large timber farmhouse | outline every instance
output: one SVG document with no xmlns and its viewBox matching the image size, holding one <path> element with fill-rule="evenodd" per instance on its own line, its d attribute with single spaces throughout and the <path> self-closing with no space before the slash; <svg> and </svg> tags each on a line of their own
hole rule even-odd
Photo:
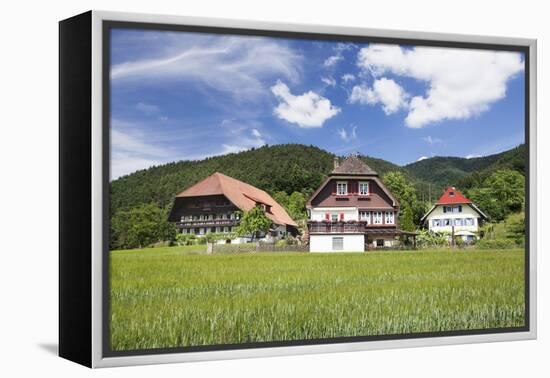
<svg viewBox="0 0 550 378">
<path fill-rule="evenodd" d="M 397 237 L 404 233 L 398 229 L 399 203 L 381 181 L 377 173 L 356 156 L 350 156 L 341 162 L 337 157 L 334 161 L 334 168 L 328 177 L 311 197 L 306 205 L 309 217 L 308 228 L 310 248 L 310 252 L 360 252 L 370 248 L 392 247 L 398 243 Z"/>
<path fill-rule="evenodd" d="M 177 195 L 168 219 L 170 222 L 175 222 L 181 233 L 192 234 L 203 236 L 209 233 L 232 233 L 239 224 L 239 212 L 246 212 L 259 205 L 265 211 L 265 215 L 273 222 L 268 233 L 260 236 L 267 241 L 272 241 L 285 237 L 289 234 L 295 235 L 297 231 L 297 226 L 281 205 L 276 202 L 268 193 L 253 186 L 217 172 L 193 185 Z M 237 243 L 249 241 L 247 237 L 233 238 L 232 243 Z"/>
<path fill-rule="evenodd" d="M 478 238 L 479 226 L 487 217 L 471 200 L 467 198 L 458 190 L 454 187 L 449 187 L 427 213 L 422 217 L 421 221 L 428 226 L 429 230 L 435 232 L 448 234 L 450 239 L 457 237 L 461 238 L 467 242 L 472 241 Z"/>
</svg>

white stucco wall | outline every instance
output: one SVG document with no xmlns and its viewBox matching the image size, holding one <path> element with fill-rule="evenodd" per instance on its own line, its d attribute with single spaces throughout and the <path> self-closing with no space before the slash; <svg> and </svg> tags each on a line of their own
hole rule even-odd
<svg viewBox="0 0 550 378">
<path fill-rule="evenodd" d="M 429 214 L 426 221 L 429 229 L 435 232 L 452 232 L 452 225 L 446 226 L 433 227 L 433 219 L 438 219 L 442 220 L 449 219 L 454 222 L 454 219 L 460 219 L 473 218 L 474 222 L 472 226 L 455 226 L 455 232 L 463 230 L 467 231 L 476 232 L 478 231 L 478 221 L 479 213 L 473 209 L 470 205 L 466 204 L 462 204 L 462 212 L 449 212 L 443 213 L 443 205 L 437 205 L 435 209 Z"/>
<path fill-rule="evenodd" d="M 331 234 L 329 235 L 310 235 L 310 252 L 364 252 L 364 234 Z M 332 237 L 343 237 L 343 250 L 336 251 L 332 250 Z"/>
<path fill-rule="evenodd" d="M 338 216 L 338 220 L 340 220 L 340 214 L 344 212 L 344 221 L 348 221 L 353 220 L 358 221 L 358 211 L 356 207 L 328 208 L 317 208 L 311 209 L 311 215 L 310 219 L 314 221 L 322 221 L 326 219 L 325 216 L 326 213 L 334 214 Z"/>
</svg>

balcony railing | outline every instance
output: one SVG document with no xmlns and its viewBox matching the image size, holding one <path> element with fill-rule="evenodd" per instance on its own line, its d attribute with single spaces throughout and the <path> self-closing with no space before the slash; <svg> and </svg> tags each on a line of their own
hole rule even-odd
<svg viewBox="0 0 550 378">
<path fill-rule="evenodd" d="M 308 228 L 310 233 L 361 233 L 365 232 L 366 223 L 362 222 L 312 222 L 308 224 Z"/>
<path fill-rule="evenodd" d="M 193 221 L 189 220 L 177 222 L 177 227 L 191 227 L 212 226 L 234 226 L 240 221 L 236 219 L 231 219 L 227 220 L 227 219 L 206 220 L 194 220 Z"/>
<path fill-rule="evenodd" d="M 360 233 L 371 232 L 382 229 L 396 229 L 396 224 L 367 224 L 367 222 L 361 221 L 338 221 L 334 222 L 330 221 L 310 221 L 308 224 L 308 230 L 310 234 L 321 233 Z"/>
</svg>

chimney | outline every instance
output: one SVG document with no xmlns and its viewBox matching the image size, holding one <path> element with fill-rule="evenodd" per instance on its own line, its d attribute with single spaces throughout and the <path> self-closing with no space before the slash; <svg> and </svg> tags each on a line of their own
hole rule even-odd
<svg viewBox="0 0 550 378">
<path fill-rule="evenodd" d="M 338 168 L 339 166 L 339 159 L 336 155 L 336 157 L 334 157 L 334 169 Z"/>
</svg>

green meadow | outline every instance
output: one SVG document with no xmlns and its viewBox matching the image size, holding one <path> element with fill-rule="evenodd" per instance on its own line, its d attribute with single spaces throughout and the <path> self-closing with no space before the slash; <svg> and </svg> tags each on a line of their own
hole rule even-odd
<svg viewBox="0 0 550 378">
<path fill-rule="evenodd" d="M 111 251 L 110 265 L 111 305 L 111 347 L 116 351 L 156 348 L 327 338 L 347 336 L 364 336 L 509 327 L 524 326 L 524 251 L 520 249 L 494 250 L 436 250 L 322 254 L 300 253 L 261 253 L 206 255 L 192 246 Z"/>
</svg>

